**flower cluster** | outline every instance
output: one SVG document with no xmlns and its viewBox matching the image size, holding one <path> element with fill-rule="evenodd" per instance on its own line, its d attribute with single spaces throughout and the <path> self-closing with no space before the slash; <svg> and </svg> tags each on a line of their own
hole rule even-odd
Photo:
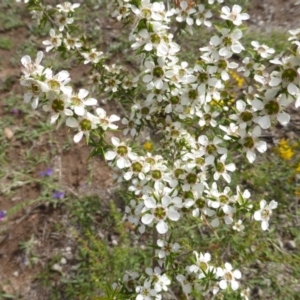
<svg viewBox="0 0 300 300">
<path fill-rule="evenodd" d="M 60 126 L 63 122 L 69 127 L 76 129 L 78 131 L 74 137 L 74 142 L 79 142 L 85 134 L 88 138 L 90 131 L 99 127 L 106 131 L 108 129 L 115 129 L 118 127 L 113 123 L 121 119 L 117 115 L 107 116 L 105 111 L 101 108 L 96 108 L 96 115 L 89 112 L 87 108 L 90 106 L 95 106 L 98 102 L 96 99 L 88 97 L 89 92 L 85 89 L 81 89 L 77 92 L 73 90 L 69 83 L 71 79 L 68 71 L 61 71 L 54 75 L 52 70 L 44 67 L 40 64 L 43 56 L 43 52 L 38 52 L 36 60 L 33 62 L 29 56 L 24 56 L 21 61 L 23 65 L 23 75 L 21 79 L 21 83 L 26 89 L 24 96 L 24 102 L 31 102 L 32 108 L 37 109 L 40 99 L 42 99 L 42 109 L 50 113 L 50 123 L 56 123 Z M 43 173 L 42 176 L 48 176 L 48 173 Z"/>
<path fill-rule="evenodd" d="M 211 292 L 215 296 L 220 289 L 225 290 L 229 285 L 233 290 L 237 290 L 239 286 L 237 279 L 241 278 L 241 272 L 238 270 L 234 270 L 230 263 L 226 262 L 223 267 L 215 267 L 210 262 L 212 256 L 208 253 L 198 253 L 194 250 L 195 260 L 195 264 L 186 267 L 184 274 L 179 274 L 175 277 L 182 286 L 184 293 L 189 294 L 193 291 L 198 289 L 202 289 L 200 282 L 205 282 L 205 289 L 201 292 L 205 295 Z M 161 294 L 162 291 L 167 291 L 171 281 L 168 276 L 164 273 L 160 267 L 156 267 L 153 269 L 147 267 L 141 277 L 137 272 L 127 272 L 124 276 L 122 282 L 116 283 L 114 284 L 114 288 L 120 287 L 121 285 L 129 292 L 135 290 L 137 295 L 136 300 L 162 299 Z M 173 245 L 173 249 L 177 251 L 177 246 Z M 216 280 L 219 282 L 216 286 Z"/>
<path fill-rule="evenodd" d="M 217 267 L 217 268 L 210 264 L 211 256 L 209 253 L 202 254 L 194 251 L 196 258 L 195 264 L 186 267 L 186 274 L 184 275 L 181 274 L 177 275 L 177 280 L 181 283 L 183 287 L 183 291 L 187 294 L 191 293 L 193 289 L 201 289 L 199 282 L 199 280 L 205 281 L 208 279 L 212 281 L 205 282 L 210 283 L 210 287 L 206 284 L 206 289 L 203 294 L 208 294 L 210 290 L 213 295 L 216 295 L 220 289 L 225 290 L 229 284 L 233 290 L 237 290 L 239 286 L 237 279 L 241 279 L 241 272 L 238 270 L 234 270 L 231 264 L 227 262 L 225 263 L 224 267 Z M 216 279 L 220 282 L 217 286 L 214 279 Z"/>
<path fill-rule="evenodd" d="M 112 16 L 118 20 L 134 24 L 130 37 L 133 50 L 143 55 L 142 73 L 134 79 L 123 75 L 119 67 L 105 65 L 103 52 L 95 48 L 89 48 L 84 39 L 72 37 L 68 27 L 74 21 L 73 12 L 80 5 L 67 2 L 56 7 L 53 21 L 58 29 L 50 29 L 50 39 L 43 42 L 47 51 L 58 50 L 73 51 L 84 64 L 92 63 L 94 71 L 90 79 L 95 86 L 100 86 L 106 100 L 131 91 L 139 84 L 145 86 L 145 92 L 133 98 L 130 113 L 122 118 L 123 134 L 136 137 L 146 125 L 153 131 L 159 142 L 156 147 L 159 151 L 152 153 L 153 147 L 148 146 L 141 149 L 132 148 L 131 141 L 113 136 L 109 146 L 98 145 L 103 151 L 105 159 L 115 172 L 115 181 L 124 183 L 131 197 L 125 209 L 124 220 L 130 221 L 141 235 L 153 227 L 158 237 L 155 258 L 159 267 L 147 268 L 143 274 L 129 272 L 125 274 L 123 280 L 115 284 L 115 288 L 124 288 L 138 300 L 162 299 L 162 293 L 170 288 L 171 278 L 167 272 L 170 261 L 174 261 L 182 246 L 170 239 L 172 230 L 183 218 L 193 218 L 195 223 L 214 229 L 224 225 L 238 232 L 246 228 L 243 223 L 246 218 L 261 222 L 262 230 L 268 230 L 271 213 L 278 205 L 274 199 L 269 204 L 263 199 L 258 203 L 250 200 L 250 192 L 237 187 L 234 193 L 230 187 L 231 175 L 238 168 L 233 161 L 238 152 L 244 154 L 251 164 L 255 161 L 257 152 L 262 153 L 267 150 L 267 143 L 261 139 L 262 131 L 277 121 L 284 125 L 288 124 L 290 117 L 284 110 L 291 103 L 295 102 L 296 107 L 300 106 L 300 50 L 299 31 L 292 31 L 290 40 L 295 48 L 294 52 L 275 55 L 275 50 L 254 40 L 249 55 L 239 64 L 232 60 L 232 56 L 245 51 L 242 41 L 243 31 L 238 27 L 250 17 L 238 5 L 222 7 L 220 18 L 227 21 L 211 38 L 208 45 L 200 48 L 199 59 L 191 66 L 177 57 L 181 47 L 174 41 L 174 35 L 170 33 L 171 22 L 176 20 L 180 28 L 192 33 L 194 26 L 212 26 L 212 9 L 224 1 L 209 0 L 197 5 L 192 1 L 175 1 L 174 8 L 167 8 L 163 2 L 116 0 L 110 4 L 113 11 Z M 35 110 L 39 105 L 50 114 L 50 123 L 64 124 L 76 130 L 74 141 L 79 142 L 85 134 L 88 138 L 96 131 L 99 137 L 104 131 L 117 129 L 115 122 L 121 119 L 117 115 L 108 116 L 86 89 L 74 91 L 70 84 L 70 75 L 66 70 L 56 73 L 40 64 L 43 54 L 39 52 L 34 63 L 29 56 L 22 57 L 23 73 L 21 83 L 26 89 L 24 100 L 30 103 Z M 195 252 L 196 264 L 180 268 L 173 278 L 180 282 L 186 295 L 196 290 L 203 295 L 210 293 L 214 295 L 229 287 L 233 290 L 238 289 L 241 272 L 234 269 L 227 261 L 222 268 L 210 265 L 211 255 Z M 238 83 L 239 90 L 231 82 L 233 77 Z M 267 69 L 265 64 L 271 64 L 272 68 Z"/>
<path fill-rule="evenodd" d="M 293 146 L 291 145 L 287 139 L 282 139 L 278 142 L 278 146 L 275 148 L 275 152 L 284 160 L 291 160 L 293 157 L 295 153 L 294 152 Z"/>
</svg>

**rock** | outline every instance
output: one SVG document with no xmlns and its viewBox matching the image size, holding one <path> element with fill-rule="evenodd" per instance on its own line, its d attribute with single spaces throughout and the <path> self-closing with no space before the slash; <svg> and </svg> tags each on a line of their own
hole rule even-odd
<svg viewBox="0 0 300 300">
<path fill-rule="evenodd" d="M 58 264 L 57 263 L 53 265 L 51 269 L 54 271 L 61 272 L 62 272 L 62 267 Z"/>
<path fill-rule="evenodd" d="M 288 241 L 285 245 L 287 249 L 291 250 L 295 250 L 297 247 L 297 246 L 294 240 L 289 240 L 291 241 Z"/>
<path fill-rule="evenodd" d="M 60 261 L 61 264 L 63 265 L 67 264 L 67 262 L 66 258 L 62 257 Z"/>
<path fill-rule="evenodd" d="M 13 274 L 14 277 L 18 277 L 19 275 L 19 271 L 15 271 Z"/>
</svg>

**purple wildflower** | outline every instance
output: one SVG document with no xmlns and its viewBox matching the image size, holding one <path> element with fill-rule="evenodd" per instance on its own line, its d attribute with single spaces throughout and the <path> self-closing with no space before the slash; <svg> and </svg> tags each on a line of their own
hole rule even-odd
<svg viewBox="0 0 300 300">
<path fill-rule="evenodd" d="M 15 108 L 11 110 L 11 113 L 14 115 L 18 115 L 19 114 L 19 110 Z"/>
<path fill-rule="evenodd" d="M 53 170 L 50 168 L 48 168 L 44 171 L 39 172 L 39 175 L 43 177 L 50 176 L 53 174 Z"/>
<path fill-rule="evenodd" d="M 0 210 L 0 221 L 4 221 L 5 217 L 6 217 L 6 211 Z"/>
<path fill-rule="evenodd" d="M 26 256 L 23 256 L 21 260 L 21 261 L 24 265 L 28 265 L 28 262 Z"/>
<path fill-rule="evenodd" d="M 54 191 L 52 196 L 54 200 L 55 199 L 63 199 L 64 197 L 64 192 L 62 191 Z"/>
</svg>

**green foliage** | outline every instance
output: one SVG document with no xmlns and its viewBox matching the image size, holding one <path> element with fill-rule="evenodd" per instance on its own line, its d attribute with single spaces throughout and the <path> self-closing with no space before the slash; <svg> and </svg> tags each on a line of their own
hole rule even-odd
<svg viewBox="0 0 300 300">
<path fill-rule="evenodd" d="M 3 37 L 0 37 L 0 49 L 6 50 L 10 50 L 12 47 L 13 46 L 12 43 L 11 39 Z"/>
<path fill-rule="evenodd" d="M 139 250 L 132 246 L 132 240 L 122 221 L 122 215 L 118 210 L 113 201 L 109 201 L 109 207 L 105 207 L 98 197 L 83 197 L 78 199 L 73 199 L 66 203 L 71 213 L 73 228 L 80 228 L 79 230 L 73 229 L 73 234 L 77 241 L 78 245 L 76 260 L 76 268 L 69 278 L 61 276 L 59 287 L 50 291 L 51 299 L 56 300 L 60 299 L 62 290 L 68 299 L 113 299 L 117 291 L 111 290 L 105 298 L 103 296 L 109 285 L 119 278 L 123 277 L 123 270 L 134 269 L 138 270 L 145 261 L 145 257 L 140 255 Z M 40 278 L 46 286 L 53 279 L 53 273 L 51 267 L 57 260 L 52 259 Z M 112 234 L 116 240 L 109 241 L 106 236 L 98 233 L 105 231 L 109 238 Z M 116 299 L 123 299 L 121 296 Z"/>
</svg>

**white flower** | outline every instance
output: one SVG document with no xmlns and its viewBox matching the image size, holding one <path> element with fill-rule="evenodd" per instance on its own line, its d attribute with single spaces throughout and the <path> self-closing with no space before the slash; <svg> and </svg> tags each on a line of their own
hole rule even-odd
<svg viewBox="0 0 300 300">
<path fill-rule="evenodd" d="M 146 84 L 152 83 L 155 87 L 157 89 L 162 89 L 164 85 L 164 82 L 167 81 L 166 75 L 166 71 L 164 69 L 163 63 L 162 59 L 159 58 L 158 61 L 158 65 L 154 65 L 156 64 L 152 61 L 146 61 L 145 63 L 146 71 L 145 71 L 147 74 L 143 76 L 143 82 L 148 83 Z"/>
<path fill-rule="evenodd" d="M 59 26 L 59 31 L 63 31 L 65 26 L 66 26 L 73 23 L 74 19 L 72 18 L 70 18 L 66 15 L 68 14 L 61 13 L 59 13 L 55 15 L 55 18 L 56 22 Z"/>
<path fill-rule="evenodd" d="M 210 4 L 214 4 L 215 0 L 208 0 L 209 5 Z M 222 3 L 225 1 L 223 0 L 217 0 L 218 3 Z"/>
<path fill-rule="evenodd" d="M 31 101 L 32 101 L 31 105 L 33 109 L 36 109 L 38 105 L 40 96 L 44 93 L 49 91 L 48 85 L 44 82 L 29 78 L 22 78 L 20 82 L 21 85 L 27 87 L 26 91 L 23 96 L 25 104 Z"/>
<path fill-rule="evenodd" d="M 211 226 L 215 228 L 219 226 L 220 224 L 220 219 L 223 219 L 226 225 L 228 225 L 232 224 L 233 220 L 231 216 L 225 214 L 225 215 L 219 210 L 216 214 L 215 218 L 210 222 Z M 221 216 L 218 215 L 220 214 Z"/>
<path fill-rule="evenodd" d="M 187 294 L 189 294 L 192 292 L 192 288 L 196 285 L 197 285 L 197 280 L 199 276 L 198 274 L 192 271 L 191 270 L 190 266 L 187 266 L 186 269 L 187 274 L 186 275 L 178 274 L 176 277 L 177 280 L 182 284 L 183 292 Z"/>
<path fill-rule="evenodd" d="M 197 12 L 196 11 L 195 8 L 191 7 L 190 6 L 187 1 L 180 1 L 180 8 L 176 9 L 175 12 L 177 14 L 176 19 L 179 22 L 185 22 L 190 26 L 194 24 L 194 20 L 193 19 L 190 15 L 192 15 Z"/>
<path fill-rule="evenodd" d="M 50 100 L 47 104 L 43 106 L 43 110 L 48 112 L 52 112 L 51 118 L 50 119 L 50 123 L 52 124 L 55 123 L 61 116 L 61 121 L 65 120 L 66 116 L 71 116 L 73 115 L 73 111 L 69 108 L 70 100 L 68 96 L 64 94 L 57 95 L 56 93 L 49 93 L 48 96 Z M 60 124 L 59 122 L 58 127 Z"/>
<path fill-rule="evenodd" d="M 221 31 L 222 36 L 220 37 L 216 35 L 211 38 L 210 40 L 210 44 L 215 47 L 219 46 L 220 50 L 218 51 L 219 55 L 225 58 L 229 58 L 231 57 L 233 53 L 241 53 L 244 48 L 239 41 L 243 35 L 241 30 L 239 29 L 235 29 L 231 32 L 230 30 L 226 28 L 222 28 Z"/>
<path fill-rule="evenodd" d="M 93 115 L 88 112 L 84 114 L 86 115 L 80 116 L 77 120 L 73 117 L 68 117 L 66 121 L 66 125 L 72 128 L 76 128 L 78 131 L 77 135 L 76 133 L 73 139 L 75 143 L 79 143 L 83 136 L 84 135 L 89 136 L 91 130 L 97 128 L 97 121 L 96 123 L 97 118 Z"/>
<path fill-rule="evenodd" d="M 203 274 L 203 272 L 207 273 L 209 270 L 213 270 L 213 267 L 208 264 L 210 263 L 208 263 L 211 259 L 211 255 L 208 253 L 202 254 L 200 251 L 199 255 L 196 251 L 193 251 L 193 252 L 196 257 L 196 264 L 189 267 L 192 272 L 199 272 L 202 274 Z M 202 277 L 204 275 L 200 276 Z"/>
<path fill-rule="evenodd" d="M 138 286 L 136 287 L 136 291 L 137 295 L 136 300 L 153 300 L 156 295 L 157 294 L 155 290 L 151 288 L 151 284 L 149 280 L 148 282 L 147 279 L 144 283 L 144 286 Z"/>
<path fill-rule="evenodd" d="M 114 93 L 118 91 L 118 87 L 123 83 L 121 81 L 117 79 L 117 74 L 113 76 L 108 77 L 110 78 L 105 79 L 104 84 L 105 86 L 104 91 L 108 93 L 111 92 L 113 92 Z"/>
<path fill-rule="evenodd" d="M 207 66 L 209 67 L 207 69 L 210 74 L 220 74 L 223 81 L 228 81 L 230 78 L 230 76 L 228 72 L 228 69 L 236 69 L 238 66 L 238 64 L 234 62 L 229 62 L 225 59 L 221 59 L 216 62 L 215 65 L 211 66 Z M 206 61 L 209 63 L 210 63 L 210 61 Z M 222 87 L 224 86 L 219 86 Z"/>
<path fill-rule="evenodd" d="M 111 14 L 112 17 L 118 19 L 116 20 L 120 21 L 130 15 L 130 6 L 132 6 L 128 3 L 124 3 L 126 2 L 122 0 L 116 0 L 118 1 L 118 5 L 117 7 Z M 111 2 L 107 5 L 111 6 L 115 3 L 113 2 Z M 109 6 L 108 8 L 110 8 Z"/>
<path fill-rule="evenodd" d="M 290 57 L 286 58 L 282 58 L 281 60 L 277 59 L 271 60 L 271 63 L 273 63 L 277 65 L 281 65 L 280 69 L 282 70 L 278 71 L 273 71 L 271 74 L 271 79 L 269 83 L 270 87 L 276 87 L 280 85 L 283 88 L 287 88 L 287 92 L 291 95 L 296 95 L 298 92 L 300 73 L 299 64 L 299 59 L 294 57 L 290 58 Z"/>
<path fill-rule="evenodd" d="M 164 259 L 164 258 L 172 253 L 176 253 L 179 251 L 180 247 L 181 246 L 177 243 L 170 243 L 166 241 L 159 239 L 157 241 L 157 245 L 162 249 L 157 250 L 157 254 L 160 259 Z"/>
<path fill-rule="evenodd" d="M 227 155 L 226 153 L 220 157 L 215 163 L 214 168 L 215 166 L 214 180 L 218 180 L 221 175 L 227 183 L 229 183 L 231 182 L 231 178 L 227 171 L 233 172 L 237 169 L 236 168 L 234 163 L 230 163 L 226 165 L 225 166 L 226 157 L 227 159 Z"/>
<path fill-rule="evenodd" d="M 229 118 L 237 121 L 238 123 L 238 127 L 243 128 L 241 129 L 246 129 L 246 127 L 251 125 L 254 117 L 254 114 L 251 106 L 243 101 L 244 100 L 237 100 L 236 103 L 236 109 L 239 111 L 237 112 L 239 113 L 230 115 Z"/>
<path fill-rule="evenodd" d="M 132 5 L 131 6 L 132 11 L 141 19 L 145 19 L 149 20 L 151 19 L 155 21 L 162 21 L 165 19 L 166 15 L 164 11 L 165 7 L 163 2 L 159 2 L 151 3 L 150 0 L 142 0 L 140 4 L 140 6 L 138 9 L 136 6 Z"/>
<path fill-rule="evenodd" d="M 169 278 L 166 274 L 164 274 L 160 276 L 159 279 L 158 284 L 162 287 L 160 288 L 164 291 L 167 291 L 168 289 L 168 285 L 170 285 L 171 284 L 171 280 Z"/>
<path fill-rule="evenodd" d="M 263 74 L 263 70 L 265 69 L 265 66 L 259 62 L 256 62 L 252 59 L 254 58 L 246 57 L 245 57 L 242 62 L 243 62 L 243 66 L 239 67 L 237 70 L 238 72 L 243 71 L 244 73 L 244 77 L 249 77 L 253 72 L 257 74 L 254 75 L 258 76 L 258 72 L 261 74 Z M 264 84 L 263 82 L 262 84 Z"/>
<path fill-rule="evenodd" d="M 41 51 L 40 50 L 37 54 L 37 56 L 34 62 L 33 63 L 30 57 L 31 56 L 26 55 L 21 58 L 21 62 L 23 66 L 22 71 L 26 77 L 37 75 L 41 75 L 44 69 L 44 67 L 40 65 L 40 63 L 43 57 L 43 52 Z"/>
<path fill-rule="evenodd" d="M 209 90 L 210 88 L 214 89 L 218 89 L 222 87 L 221 82 L 220 80 L 215 77 L 212 76 L 214 75 L 210 73 L 205 70 L 200 66 L 196 65 L 194 69 L 195 73 L 196 80 L 197 86 L 197 90 L 200 96 L 201 95 L 205 95 L 205 98 L 204 98 L 206 102 L 210 102 L 212 97 L 210 92 Z M 193 104 L 197 104 L 196 100 Z"/>
<path fill-rule="evenodd" d="M 137 82 L 139 79 L 138 77 L 132 78 L 127 77 L 129 76 L 125 76 L 122 81 L 122 85 L 123 89 L 128 90 L 129 90 L 133 89 L 137 87 Z"/>
<path fill-rule="evenodd" d="M 171 95 L 175 96 L 179 95 L 181 91 L 179 90 L 182 88 L 181 83 L 190 83 L 195 81 L 193 75 L 191 75 L 194 71 L 193 69 L 188 67 L 188 63 L 185 61 L 183 61 L 179 64 L 181 65 L 176 64 L 172 65 L 172 68 L 174 72 L 174 76 L 169 79 L 176 85 L 177 89 L 175 89 L 171 91 Z"/>
<path fill-rule="evenodd" d="M 232 10 L 231 12 L 230 9 L 230 8 L 226 6 L 222 7 L 222 11 L 221 18 L 232 21 L 233 23 L 234 24 L 238 26 L 241 25 L 243 20 L 245 20 L 249 19 L 249 15 L 246 13 L 241 13 L 242 10 L 241 6 L 237 5 L 233 5 Z"/>
<path fill-rule="evenodd" d="M 88 106 L 93 106 L 97 104 L 98 102 L 96 99 L 92 98 L 85 99 L 89 93 L 88 91 L 84 89 L 80 89 L 78 93 L 73 93 L 70 98 L 70 107 L 74 110 L 75 114 L 79 116 L 83 116 L 84 115 L 86 111 L 85 107 Z"/>
<path fill-rule="evenodd" d="M 144 199 L 145 209 L 144 207 L 143 211 L 148 213 L 144 214 L 141 220 L 146 225 L 150 225 L 153 221 L 157 222 L 156 228 L 159 234 L 165 234 L 168 230 L 168 225 L 165 219 L 169 219 L 173 221 L 179 221 L 180 215 L 176 209 L 173 200 L 170 196 L 164 195 L 161 200 L 161 203 L 157 202 L 153 197 L 149 197 L 145 196 Z M 150 213 L 146 212 L 150 210 Z"/>
<path fill-rule="evenodd" d="M 119 119 L 121 118 L 116 115 L 107 116 L 107 114 L 105 110 L 101 108 L 97 108 L 96 111 L 97 116 L 98 114 L 99 120 L 99 125 L 105 130 L 110 129 L 115 130 L 119 127 L 116 125 L 111 123 L 121 120 Z"/>
<path fill-rule="evenodd" d="M 198 5 L 198 12 L 196 14 L 197 18 L 195 23 L 196 23 L 197 26 L 201 26 L 199 25 L 203 24 L 208 27 L 211 27 L 212 23 L 210 22 L 212 21 L 206 20 L 212 17 L 212 14 L 210 10 L 205 10 L 205 6 L 203 4 L 199 4 L 201 5 Z"/>
<path fill-rule="evenodd" d="M 178 165 L 179 169 L 183 168 L 181 167 L 185 168 L 182 164 L 183 162 L 187 162 L 186 164 L 186 168 L 191 169 L 192 169 L 196 167 L 199 171 L 199 169 L 203 171 L 206 169 L 204 168 L 206 168 L 204 159 L 205 151 L 204 149 L 196 150 L 193 149 L 191 152 L 184 154 L 181 160 L 179 162 L 178 160 Z M 177 175 L 174 176 L 177 178 L 183 179 L 186 177 L 182 174 L 186 172 L 184 172 L 180 170 L 180 173 Z M 176 174 L 176 168 L 174 168 L 174 174 Z"/>
<path fill-rule="evenodd" d="M 143 29 L 139 31 L 135 37 L 137 42 L 133 44 L 132 47 L 135 50 L 143 46 L 144 51 L 153 51 L 155 50 L 157 55 L 160 56 L 167 56 L 168 54 L 173 55 L 180 50 L 180 49 L 179 45 L 173 42 L 172 41 L 173 35 L 171 34 L 167 34 L 163 32 L 154 32 L 150 33 L 145 29 Z"/>
<path fill-rule="evenodd" d="M 242 298 L 243 296 L 244 300 L 250 300 L 250 288 L 245 288 L 247 289 L 242 290 L 240 294 Z"/>
<path fill-rule="evenodd" d="M 199 215 L 201 219 L 204 219 L 206 215 L 210 217 L 216 214 L 215 210 L 213 210 L 208 207 L 207 200 L 203 197 L 201 197 L 200 193 L 195 193 L 194 191 L 194 193 L 196 197 L 193 198 L 197 199 L 195 201 L 190 199 L 188 199 L 185 201 L 185 205 L 186 207 L 190 207 L 190 205 L 193 205 L 193 209 L 194 208 L 192 212 L 193 217 L 199 217 Z M 198 197 L 196 196 L 199 195 Z"/>
<path fill-rule="evenodd" d="M 242 220 L 238 220 L 238 221 L 234 223 L 232 228 L 234 229 L 232 230 L 235 230 L 239 232 L 244 230 L 245 226 L 242 224 Z"/>
<path fill-rule="evenodd" d="M 97 51 L 96 48 L 94 48 L 89 51 L 91 52 L 86 53 L 84 52 L 80 54 L 85 58 L 84 63 L 85 64 L 92 62 L 91 63 L 95 64 L 99 62 L 103 54 L 103 52 L 101 51 Z"/>
<path fill-rule="evenodd" d="M 245 189 L 242 194 L 240 187 L 238 185 L 236 188 L 236 194 L 232 199 L 233 202 L 237 202 L 241 205 L 243 205 L 247 202 L 249 202 L 251 194 L 250 193 L 248 189 Z M 252 208 L 252 204 L 249 204 L 248 207 L 251 208 Z"/>
<path fill-rule="evenodd" d="M 252 131 L 251 133 L 250 129 L 246 134 L 245 130 L 239 130 L 241 137 L 239 141 L 239 143 L 243 145 L 244 149 L 246 152 L 246 156 L 249 162 L 253 163 L 256 158 L 255 149 L 259 151 L 260 153 L 264 153 L 267 149 L 267 143 L 264 141 L 258 140 L 261 135 L 261 129 L 259 126 L 255 126 Z"/>
<path fill-rule="evenodd" d="M 269 47 L 265 45 L 261 45 L 260 43 L 256 41 L 252 41 L 251 44 L 258 53 L 262 58 L 266 58 L 275 53 L 275 51 L 274 49 Z"/>
<path fill-rule="evenodd" d="M 131 166 L 131 164 L 130 160 L 134 160 L 137 158 L 136 154 L 135 154 L 131 152 L 131 148 L 127 146 L 116 137 L 112 137 L 111 141 L 115 148 L 114 151 L 110 150 L 105 153 L 105 159 L 109 161 L 117 159 L 116 160 L 116 164 L 119 169 L 122 169 L 127 168 Z"/>
<path fill-rule="evenodd" d="M 79 3 L 75 3 L 73 4 L 69 2 L 64 2 L 64 3 L 56 5 L 56 8 L 57 6 L 59 12 L 64 13 L 66 14 L 70 12 L 74 12 L 74 8 L 75 9 L 77 8 L 81 6 L 80 5 Z"/>
<path fill-rule="evenodd" d="M 139 222 L 139 219 L 138 214 L 139 216 L 142 210 L 143 206 L 143 205 L 141 202 L 139 203 L 138 204 L 134 199 L 130 200 L 129 204 L 130 205 L 125 207 L 125 214 L 126 214 L 124 218 L 126 221 L 126 219 L 132 224 L 135 226 L 137 226 Z"/>
<path fill-rule="evenodd" d="M 222 141 L 221 139 L 216 136 L 214 136 L 213 141 L 210 141 L 207 136 L 203 135 L 201 135 L 200 137 L 199 135 L 198 142 L 199 144 L 204 147 L 206 154 L 205 163 L 208 165 L 213 163 L 217 154 L 224 154 L 228 151 L 226 149 L 218 146 Z"/>
<path fill-rule="evenodd" d="M 300 39 L 300 28 L 293 30 L 289 30 L 289 32 L 291 35 L 292 36 L 287 39 L 290 41 L 295 41 L 292 43 L 294 43 L 298 40 Z M 300 1 L 299 2 L 300 4 Z"/>
<path fill-rule="evenodd" d="M 31 16 L 33 20 L 36 20 L 36 24 L 39 25 L 41 24 L 41 21 L 44 15 L 43 11 L 37 11 L 34 10 L 30 11 Z"/>
<path fill-rule="evenodd" d="M 51 92 L 58 93 L 61 91 L 65 94 L 70 96 L 72 92 L 72 88 L 66 85 L 70 82 L 70 75 L 68 71 L 61 71 L 55 75 L 53 77 L 53 71 L 49 69 L 46 69 L 44 73 L 45 73 L 46 81 Z"/>
<path fill-rule="evenodd" d="M 70 33 L 67 33 L 67 37 L 63 40 L 63 42 L 68 50 L 73 49 L 78 49 L 82 47 L 82 43 L 80 42 L 78 38 L 73 38 L 68 34 Z"/>
<path fill-rule="evenodd" d="M 213 207 L 211 208 L 217 209 L 217 213 L 215 214 L 215 218 L 212 220 L 210 224 L 214 227 L 218 227 L 220 224 L 220 219 L 224 220 L 225 224 L 229 225 L 233 222 L 233 218 L 231 216 L 232 213 L 235 212 L 235 208 L 230 206 L 229 203 L 231 200 L 230 195 L 231 191 L 229 187 L 225 187 L 223 192 L 219 192 L 218 189 L 217 184 L 218 183 L 214 182 L 211 189 L 206 191 L 205 191 L 208 195 L 209 200 L 208 201 L 208 206 Z"/>
<path fill-rule="evenodd" d="M 260 210 L 259 210 L 254 213 L 254 218 L 256 221 L 260 221 L 262 222 L 261 226 L 263 230 L 267 230 L 269 226 L 269 221 L 270 217 L 272 214 L 272 210 L 276 208 L 277 208 L 278 203 L 274 200 L 271 201 L 270 204 L 267 205 L 266 199 L 265 201 L 264 199 L 260 201 Z"/>
<path fill-rule="evenodd" d="M 144 180 L 142 181 L 136 178 L 133 178 L 131 181 L 131 185 L 129 186 L 128 191 L 133 192 L 136 196 L 142 194 L 140 193 L 144 194 L 146 193 L 145 190 L 149 191 L 148 190 L 148 186 L 146 186 L 147 180 Z M 123 178 L 122 176 L 121 178 Z"/>
<path fill-rule="evenodd" d="M 225 267 L 224 269 L 220 268 L 217 268 L 216 276 L 221 277 L 219 284 L 219 285 L 221 289 L 226 289 L 228 284 L 230 284 L 232 289 L 235 290 L 237 290 L 239 286 L 239 284 L 237 280 L 235 279 L 240 279 L 242 275 L 240 271 L 239 270 L 235 270 L 233 271 L 231 264 L 227 263 L 225 263 Z"/>
<path fill-rule="evenodd" d="M 136 280 L 139 276 L 140 275 L 136 272 L 128 271 L 124 274 L 123 279 L 123 281 L 126 287 L 129 291 L 133 291 L 133 290 Z"/>
<path fill-rule="evenodd" d="M 200 51 L 205 52 L 201 57 L 202 59 L 207 60 L 211 59 L 216 60 L 218 60 L 220 56 L 218 52 L 218 46 L 220 43 L 220 38 L 216 36 L 212 37 L 208 46 L 199 48 Z"/>
<path fill-rule="evenodd" d="M 203 190 L 203 184 L 200 182 L 199 182 L 201 179 L 201 175 L 197 173 L 199 172 L 193 171 L 189 171 L 191 172 L 186 172 L 184 180 L 181 185 L 182 185 L 182 190 L 185 191 L 198 191 L 200 194 Z"/>
<path fill-rule="evenodd" d="M 150 168 L 150 165 L 142 160 L 143 159 L 140 159 L 136 160 L 131 163 L 130 170 L 127 171 L 124 175 L 124 179 L 128 181 L 132 179 L 133 176 L 137 177 L 141 180 L 143 180 L 146 178 L 145 174 L 149 172 Z"/>
<path fill-rule="evenodd" d="M 146 268 L 145 273 L 149 276 L 148 280 L 154 284 L 154 289 L 156 292 L 160 292 L 163 290 L 167 291 L 167 285 L 170 285 L 171 281 L 170 280 L 167 276 L 166 274 L 161 275 L 161 270 L 159 267 L 155 267 L 154 270 L 151 268 Z"/>
<path fill-rule="evenodd" d="M 225 135 L 223 137 L 224 140 L 231 140 L 236 137 L 239 137 L 240 135 L 238 131 L 239 130 L 239 126 L 233 123 L 230 123 L 228 127 L 221 125 L 219 125 L 219 128 L 225 132 Z"/>
<path fill-rule="evenodd" d="M 124 117 L 122 120 L 122 124 L 126 126 L 123 130 L 123 135 L 127 135 L 129 132 L 132 137 L 134 137 L 137 133 L 137 129 L 141 123 L 140 119 L 136 117 L 134 112 L 132 112 L 129 118 Z"/>
<path fill-rule="evenodd" d="M 265 94 L 265 97 L 262 102 L 261 100 L 255 99 L 251 102 L 253 109 L 260 112 L 260 114 L 257 118 L 256 116 L 253 121 L 259 124 L 262 129 L 268 129 L 271 125 L 272 119 L 276 118 L 278 122 L 285 126 L 289 123 L 290 119 L 290 115 L 283 110 L 290 103 L 289 99 L 283 96 L 276 98 L 275 97 L 278 90 L 277 89 L 268 90 Z"/>
<path fill-rule="evenodd" d="M 46 52 L 48 52 L 54 48 L 55 48 L 59 47 L 62 43 L 62 33 L 56 34 L 54 29 L 51 28 L 50 31 L 50 40 L 43 41 L 42 43 L 47 46 L 46 48 Z"/>
</svg>

